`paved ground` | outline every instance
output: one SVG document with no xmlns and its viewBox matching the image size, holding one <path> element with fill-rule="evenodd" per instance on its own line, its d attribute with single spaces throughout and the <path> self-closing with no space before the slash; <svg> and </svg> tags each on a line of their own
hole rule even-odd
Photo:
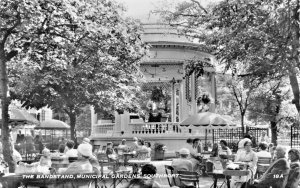
<svg viewBox="0 0 300 188">
<path fill-rule="evenodd" d="M 162 175 L 166 174 L 165 172 L 164 165 L 171 165 L 171 161 L 152 161 L 151 163 L 157 167 L 157 174 L 162 174 Z M 201 177 L 200 180 L 200 188 L 210 188 L 213 183 L 213 179 L 210 177 Z M 168 179 L 164 177 L 162 178 L 158 178 L 154 179 L 160 184 L 165 186 L 163 187 L 169 187 L 169 185 L 167 180 Z M 119 188 L 125 188 L 127 184 L 127 183 L 124 182 L 122 185 L 120 184 L 116 187 Z M 219 186 L 221 185 L 222 181 L 223 180 L 219 180 L 218 185 Z M 111 182 L 107 183 L 109 185 L 110 183 Z"/>
<path fill-rule="evenodd" d="M 165 172 L 164 165 L 170 165 L 171 163 L 171 161 L 152 161 L 151 163 L 157 167 L 157 174 L 165 175 L 166 174 Z M 200 188 L 210 188 L 213 183 L 213 181 L 211 177 L 201 177 L 200 180 Z M 154 179 L 160 184 L 165 186 L 162 187 L 169 187 L 168 182 L 166 177 L 161 177 L 163 178 L 158 178 Z M 125 188 L 128 184 L 124 181 L 123 183 L 118 185 L 117 188 Z M 107 180 L 106 182 L 106 186 L 112 188 L 114 187 L 112 185 L 111 187 L 112 181 L 112 180 Z M 222 182 L 222 180 L 219 180 L 218 186 L 220 186 Z M 27 187 L 30 188 L 34 188 L 32 187 Z"/>
</svg>

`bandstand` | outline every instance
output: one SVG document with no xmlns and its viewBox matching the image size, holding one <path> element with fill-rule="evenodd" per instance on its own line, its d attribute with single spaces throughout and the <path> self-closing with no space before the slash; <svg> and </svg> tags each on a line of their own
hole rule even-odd
<svg viewBox="0 0 300 188">
<path fill-rule="evenodd" d="M 166 25 L 154 24 L 145 24 L 142 40 L 151 45 L 149 57 L 145 58 L 141 64 L 140 68 L 146 82 L 143 86 L 147 87 L 162 88 L 169 91 L 170 95 L 169 100 L 170 111 L 165 118 L 161 118 L 161 122 L 148 122 L 144 119 L 139 119 L 133 118 L 129 111 L 122 114 L 115 113 L 115 118 L 114 122 L 112 121 L 100 119 L 91 107 L 92 115 L 92 126 L 91 137 L 95 145 L 103 145 L 109 141 L 118 142 L 122 139 L 127 139 L 129 145 L 133 137 L 140 137 L 151 142 L 160 142 L 165 143 L 169 151 L 174 151 L 181 147 L 189 137 L 193 138 L 198 137 L 203 139 L 206 133 L 190 129 L 186 129 L 179 126 L 180 122 L 199 111 L 199 97 L 204 95 L 209 96 L 210 102 L 206 105 L 206 111 L 214 112 L 216 99 L 216 90 L 215 69 L 216 59 L 210 54 L 205 52 L 200 45 L 178 33 L 177 30 Z M 194 71 L 187 75 L 185 67 L 192 61 L 196 62 L 198 61 L 205 62 L 204 71 L 201 75 Z M 207 137 L 211 137 L 210 133 Z"/>
</svg>

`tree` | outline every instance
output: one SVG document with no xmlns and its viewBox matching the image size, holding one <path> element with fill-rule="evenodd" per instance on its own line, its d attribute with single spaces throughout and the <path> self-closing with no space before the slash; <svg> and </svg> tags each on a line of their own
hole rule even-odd
<svg viewBox="0 0 300 188">
<path fill-rule="evenodd" d="M 192 1 L 179 4 L 173 12 L 167 11 L 161 11 L 165 19 L 169 21 L 171 25 L 175 25 L 182 29 L 188 35 L 199 39 L 199 42 L 203 44 L 208 50 L 219 58 L 221 63 L 225 64 L 227 69 L 236 66 L 236 63 L 244 63 L 248 65 L 246 77 L 247 76 L 260 80 L 269 79 L 278 80 L 285 76 L 289 77 L 294 97 L 293 101 L 299 113 L 300 110 L 300 101 L 299 97 L 300 91 L 297 76 L 300 67 L 299 58 L 299 39 L 300 35 L 299 22 L 299 9 L 300 7 L 299 0 L 282 0 L 274 1 L 270 0 L 266 1 L 254 0 L 245 1 L 235 0 L 225 0 L 217 3 L 205 9 L 196 1 Z"/>
<path fill-rule="evenodd" d="M 22 53 L 26 54 L 28 52 L 31 45 L 34 41 L 38 39 L 45 27 L 45 24 L 49 17 L 47 8 L 45 6 L 47 2 L 32 1 L 26 0 L 23 1 L 19 0 L 14 1 L 10 0 L 2 0 L 0 3 L 0 68 L 1 72 L 0 77 L 1 80 L 0 85 L 1 94 L 2 122 L 2 138 L 4 159 L 9 165 L 10 172 L 14 172 L 15 166 L 12 157 L 12 150 L 11 143 L 9 137 L 10 137 L 8 109 L 10 103 L 10 99 L 8 96 L 8 73 L 7 66 L 11 61 L 12 59 L 16 57 Z"/>
<path fill-rule="evenodd" d="M 139 70 L 138 66 L 141 59 L 146 53 L 147 47 L 140 39 L 140 27 L 135 21 L 127 19 L 122 19 L 120 15 L 121 7 L 110 1 L 98 1 L 94 0 L 87 2 L 81 0 L 77 0 L 66 6 L 53 3 L 51 11 L 52 16 L 46 21 L 47 28 L 41 38 L 31 49 L 30 53 L 23 54 L 10 63 L 10 69 L 11 83 L 10 85 L 12 98 L 21 100 L 24 107 L 29 108 L 33 107 L 40 108 L 47 105 L 52 108 L 62 110 L 70 117 L 71 137 L 72 140 L 77 141 L 75 127 L 76 123 L 76 119 L 82 112 L 82 108 L 87 105 L 91 105 L 95 107 L 96 111 L 106 109 L 123 109 L 133 107 L 132 101 L 138 88 L 133 85 L 138 82 Z"/>
<path fill-rule="evenodd" d="M 269 121 L 271 126 L 272 138 L 272 143 L 277 144 L 277 134 L 280 128 L 280 124 L 285 125 L 289 122 L 289 124 L 296 120 L 295 111 L 297 110 L 290 108 L 287 109 L 292 94 L 288 86 L 287 79 L 282 79 L 284 80 L 272 81 L 262 85 L 258 90 L 259 91 L 255 97 L 253 97 L 253 104 L 249 106 L 249 119 L 264 121 Z"/>
</svg>

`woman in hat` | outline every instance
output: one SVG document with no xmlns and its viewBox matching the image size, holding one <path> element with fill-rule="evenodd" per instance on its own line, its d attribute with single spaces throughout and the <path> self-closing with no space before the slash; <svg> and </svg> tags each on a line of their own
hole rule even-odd
<svg viewBox="0 0 300 188">
<path fill-rule="evenodd" d="M 78 174 L 91 173 L 93 172 L 93 168 L 89 160 L 93 155 L 92 150 L 92 146 L 89 144 L 80 144 L 77 149 L 78 155 L 78 160 L 70 164 L 64 173 L 65 174 Z"/>
</svg>

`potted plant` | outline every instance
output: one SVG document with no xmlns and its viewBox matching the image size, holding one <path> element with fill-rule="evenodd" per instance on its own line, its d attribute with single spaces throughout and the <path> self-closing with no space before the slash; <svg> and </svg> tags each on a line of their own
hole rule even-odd
<svg viewBox="0 0 300 188">
<path fill-rule="evenodd" d="M 164 154 L 166 149 L 167 149 L 165 145 L 161 143 L 155 143 L 154 146 L 154 160 L 164 160 Z"/>
</svg>

